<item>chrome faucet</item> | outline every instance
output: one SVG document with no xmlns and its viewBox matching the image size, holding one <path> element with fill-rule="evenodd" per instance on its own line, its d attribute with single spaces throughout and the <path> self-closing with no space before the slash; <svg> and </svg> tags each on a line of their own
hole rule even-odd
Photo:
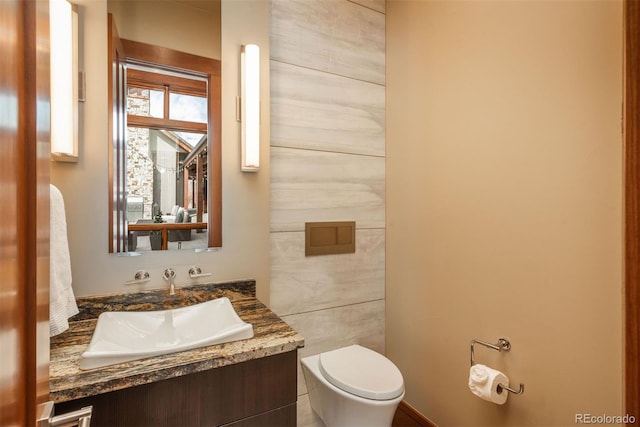
<svg viewBox="0 0 640 427">
<path fill-rule="evenodd" d="M 174 281 L 176 273 L 175 272 L 172 268 L 169 268 L 163 271 L 163 279 L 168 280 L 170 284 L 169 289 L 169 295 L 175 295 L 175 285 Z"/>
</svg>

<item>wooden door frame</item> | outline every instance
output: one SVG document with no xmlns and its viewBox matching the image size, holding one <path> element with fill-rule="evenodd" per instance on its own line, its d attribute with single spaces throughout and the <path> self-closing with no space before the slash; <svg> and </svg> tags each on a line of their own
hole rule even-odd
<svg viewBox="0 0 640 427">
<path fill-rule="evenodd" d="M 636 421 L 640 415 L 640 247 L 640 77 L 640 3 L 636 0 L 624 0 L 624 115 L 625 189 L 625 285 L 624 299 L 625 327 L 624 375 L 625 413 L 634 416 Z"/>
<path fill-rule="evenodd" d="M 2 59 L 0 83 L 5 103 L 10 110 L 0 131 L 2 146 L 0 157 L 0 193 L 6 209 L 5 221 L 0 224 L 0 262 L 3 279 L 0 285 L 0 372 L 5 380 L 0 385 L 0 425 L 35 425 L 37 407 L 49 398 L 49 326 L 49 167 L 50 135 L 49 15 L 49 3 L 44 1 L 5 0 L 0 3 L 0 23 L 7 35 L 0 44 Z"/>
</svg>

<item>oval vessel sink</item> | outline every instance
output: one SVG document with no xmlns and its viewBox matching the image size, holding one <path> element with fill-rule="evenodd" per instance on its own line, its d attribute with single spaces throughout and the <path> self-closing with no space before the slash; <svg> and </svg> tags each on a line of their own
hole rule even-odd
<svg viewBox="0 0 640 427">
<path fill-rule="evenodd" d="M 228 298 L 223 297 L 195 305 L 168 310 L 141 312 L 105 312 L 100 315 L 88 349 L 80 357 L 80 369 L 91 369 L 129 361 L 217 344 L 246 339 L 253 337 L 253 326 L 239 318 Z"/>
</svg>

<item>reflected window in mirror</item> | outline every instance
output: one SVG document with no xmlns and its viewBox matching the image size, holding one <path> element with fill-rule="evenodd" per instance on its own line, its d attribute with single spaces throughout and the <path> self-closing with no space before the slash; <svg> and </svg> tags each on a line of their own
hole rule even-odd
<svg viewBox="0 0 640 427">
<path fill-rule="evenodd" d="M 207 212 L 205 187 L 207 160 L 207 87 L 204 79 L 178 73 L 169 73 L 156 69 L 132 65 L 126 68 L 127 96 L 126 168 L 127 218 L 128 223 L 152 222 L 158 215 L 168 222 L 176 222 L 177 211 L 182 208 L 178 218 L 184 222 L 206 222 Z M 136 250 L 142 250 L 146 241 L 137 241 Z M 170 235 L 182 233 L 189 236 L 189 232 L 175 232 L 169 230 Z"/>
<path fill-rule="evenodd" d="M 201 249 L 221 246 L 220 165 L 220 61 L 123 39 L 121 43 L 124 54 L 121 66 L 122 79 L 114 79 L 114 98 L 124 105 L 113 105 L 113 115 L 125 116 L 126 120 L 111 118 L 115 124 L 112 160 L 112 210 L 112 251 L 117 252 L 176 249 Z M 116 224 L 120 218 L 124 224 Z"/>
</svg>

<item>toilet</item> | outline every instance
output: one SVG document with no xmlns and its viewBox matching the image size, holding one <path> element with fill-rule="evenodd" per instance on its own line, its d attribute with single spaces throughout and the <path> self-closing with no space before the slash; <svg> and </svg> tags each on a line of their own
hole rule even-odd
<svg viewBox="0 0 640 427">
<path fill-rule="evenodd" d="M 390 427 L 396 410 L 404 395 L 404 384 L 401 372 L 389 359 L 374 351 L 358 345 L 353 345 L 300 359 L 312 409 L 322 420 L 327 427 Z"/>
</svg>

